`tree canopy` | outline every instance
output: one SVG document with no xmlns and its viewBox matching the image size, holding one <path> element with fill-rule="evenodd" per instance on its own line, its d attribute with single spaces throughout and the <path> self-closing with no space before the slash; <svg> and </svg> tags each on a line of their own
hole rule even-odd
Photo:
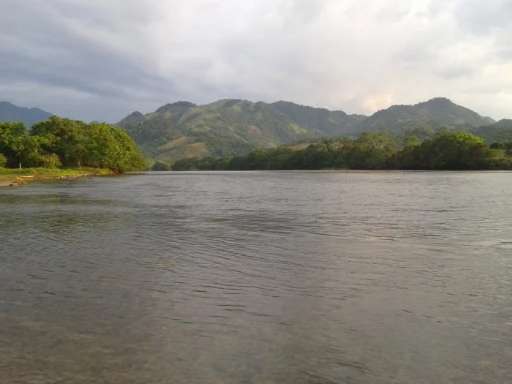
<svg viewBox="0 0 512 384">
<path fill-rule="evenodd" d="M 483 139 L 472 134 L 461 132 L 446 132 L 437 135 L 431 139 L 426 140 L 419 145 L 414 145 L 406 147 L 397 154 L 396 158 L 400 167 L 406 169 L 458 170 L 475 169 L 488 169 L 491 164 L 491 150 L 485 143 Z"/>
<path fill-rule="evenodd" d="M 102 168 L 107 168 L 120 173 L 127 171 L 144 169 L 145 163 L 143 156 L 131 138 L 122 129 L 103 123 L 86 123 L 54 116 L 49 119 L 34 125 L 29 132 L 22 123 L 0 123 L 0 153 L 6 157 L 6 165 L 10 167 L 79 167 L 84 166 Z"/>
<path fill-rule="evenodd" d="M 300 149 L 295 149 L 289 146 L 281 146 L 276 148 L 255 150 L 246 156 L 236 157 L 193 159 L 182 160 L 175 163 L 172 169 L 177 170 L 199 169 L 204 170 L 248 170 L 255 169 L 259 170 L 322 169 L 391 169 L 448 170 L 505 169 L 512 169 L 512 143 L 495 144 L 489 147 L 482 138 L 468 133 L 444 130 L 430 138 L 423 140 L 412 134 L 401 138 L 382 133 L 365 133 L 356 139 L 331 139 L 318 141 Z"/>
</svg>

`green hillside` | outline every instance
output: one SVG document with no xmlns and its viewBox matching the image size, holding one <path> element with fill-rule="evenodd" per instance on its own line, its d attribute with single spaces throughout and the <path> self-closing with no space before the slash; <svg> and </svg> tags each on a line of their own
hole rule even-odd
<svg viewBox="0 0 512 384">
<path fill-rule="evenodd" d="M 471 132 L 480 127 L 494 124 L 493 120 L 482 116 L 445 98 L 436 98 L 420 104 L 394 106 L 376 113 L 368 117 L 360 115 L 349 115 L 343 112 L 305 106 L 283 101 L 274 103 L 254 102 L 243 100 L 222 100 L 206 105 L 198 105 L 183 101 L 162 106 L 154 112 L 145 115 L 135 111 L 117 124 L 126 130 L 149 157 L 171 164 L 178 160 L 208 157 L 220 157 L 246 154 L 256 148 L 274 148 L 280 145 L 331 137 L 355 137 L 364 132 L 386 132 L 396 135 L 413 134 L 421 138 L 430 137 L 441 128 L 445 129 Z"/>
<path fill-rule="evenodd" d="M 508 119 L 504 119 L 499 121 L 494 124 L 477 128 L 474 133 L 484 138 L 487 143 L 499 143 L 512 142 L 512 120 Z"/>
<path fill-rule="evenodd" d="M 303 139 L 326 136 L 349 135 L 354 133 L 358 123 L 364 118 L 360 116 L 348 115 L 343 112 L 302 106 L 286 102 L 268 103 L 239 100 L 221 100 L 210 104 L 201 106 L 186 102 L 179 102 L 161 107 L 154 112 L 144 115 L 136 111 L 117 124 L 122 127 L 133 137 L 146 154 L 156 159 L 171 162 L 179 159 L 209 156 L 222 156 L 247 153 L 254 148 L 271 148 L 281 144 L 292 143 Z"/>
<path fill-rule="evenodd" d="M 494 123 L 492 119 L 482 116 L 471 110 L 456 104 L 445 98 L 434 98 L 434 99 L 414 105 L 397 105 L 375 113 L 367 119 L 359 126 L 360 132 L 387 132 L 395 134 L 401 134 L 411 130 L 433 132 L 441 128 L 446 128 L 458 130 L 470 130 L 477 127 L 488 125 Z"/>
</svg>

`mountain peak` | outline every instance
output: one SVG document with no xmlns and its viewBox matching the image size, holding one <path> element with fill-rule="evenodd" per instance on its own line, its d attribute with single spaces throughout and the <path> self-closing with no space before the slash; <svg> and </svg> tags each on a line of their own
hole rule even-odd
<svg viewBox="0 0 512 384">
<path fill-rule="evenodd" d="M 169 103 L 164 105 L 160 107 L 155 111 L 156 113 L 169 112 L 173 112 L 177 110 L 192 108 L 196 106 L 196 104 L 186 101 L 177 101 L 179 102 Z"/>
<path fill-rule="evenodd" d="M 143 122 L 145 118 L 145 117 L 142 113 L 138 111 L 134 111 L 119 122 L 119 124 L 130 125 L 137 125 Z"/>
<path fill-rule="evenodd" d="M 476 127 L 491 124 L 493 120 L 482 116 L 471 110 L 455 103 L 449 99 L 444 97 L 438 97 L 413 105 L 396 105 L 384 110 L 377 112 L 366 121 L 363 124 L 362 130 L 373 131 L 391 131 L 396 133 L 400 133 L 409 130 L 429 128 L 430 129 L 438 129 L 442 127 L 458 129 L 465 129 L 469 127 Z"/>
<path fill-rule="evenodd" d="M 131 113 L 128 117 L 132 117 L 136 118 L 143 117 L 145 116 L 139 111 L 135 111 Z"/>
<path fill-rule="evenodd" d="M 361 119 L 325 109 L 303 106 L 287 102 L 276 103 L 256 102 L 240 99 L 222 99 L 204 105 L 196 106 L 192 103 L 182 102 L 164 105 L 155 112 L 145 115 L 143 120 L 134 124 L 125 119 L 117 124 L 125 129 L 145 151 L 147 155 L 159 160 L 171 162 L 181 159 L 208 156 L 243 155 L 255 148 L 269 148 L 281 144 L 288 144 L 313 137 L 330 137 L 353 133 Z"/>
<path fill-rule="evenodd" d="M 445 97 L 436 97 L 424 102 L 417 104 L 419 105 L 423 105 L 427 104 L 434 105 L 454 105 L 456 104 L 449 99 Z"/>
<path fill-rule="evenodd" d="M 145 151 L 147 155 L 159 160 L 172 162 L 181 159 L 209 156 L 242 155 L 255 148 L 269 148 L 281 144 L 288 144 L 306 139 L 324 137 L 356 136 L 363 132 L 377 132 L 382 131 L 397 134 L 413 131 L 419 135 L 432 133 L 442 128 L 470 131 L 478 127 L 490 124 L 488 119 L 443 97 L 439 97 L 414 105 L 396 105 L 376 113 L 369 117 L 356 115 L 348 115 L 341 111 L 336 111 L 284 101 L 270 102 L 254 102 L 241 99 L 222 99 L 200 106 L 184 101 L 162 106 L 156 112 L 145 115 L 134 113 L 120 123 Z"/>
</svg>

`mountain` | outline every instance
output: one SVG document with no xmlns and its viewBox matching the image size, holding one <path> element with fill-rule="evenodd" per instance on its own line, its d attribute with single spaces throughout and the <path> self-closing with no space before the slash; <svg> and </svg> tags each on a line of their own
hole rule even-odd
<svg viewBox="0 0 512 384">
<path fill-rule="evenodd" d="M 504 119 L 490 125 L 480 127 L 474 130 L 473 133 L 484 138 L 488 144 L 497 143 L 512 142 L 512 120 L 508 119 Z"/>
<path fill-rule="evenodd" d="M 357 125 L 365 118 L 357 115 L 348 115 L 344 112 L 303 106 L 287 102 L 267 103 L 233 99 L 227 99 L 200 106 L 189 102 L 182 101 L 162 106 L 152 113 L 143 115 L 139 112 L 134 112 L 117 123 L 131 135 L 147 155 L 160 160 L 172 162 L 178 159 L 209 156 L 224 156 L 234 154 L 244 154 L 257 147 L 267 148 L 315 137 L 328 136 L 351 135 L 357 131 Z"/>
<path fill-rule="evenodd" d="M 483 117 L 471 110 L 456 104 L 445 98 L 436 98 L 414 105 L 396 105 L 384 110 L 377 112 L 361 123 L 358 128 L 362 132 L 383 131 L 398 134 L 413 130 L 420 130 L 434 131 L 440 128 L 445 128 L 461 130 L 469 130 L 472 128 L 493 124 L 495 121 L 487 117 Z"/>
<path fill-rule="evenodd" d="M 355 134 L 358 130 L 358 125 L 367 117 L 362 115 L 349 115 L 342 111 L 332 111 L 322 108 L 317 108 L 299 105 L 291 102 L 280 101 L 269 105 L 273 110 L 286 116 L 294 123 L 311 131 L 317 136 L 338 136 L 341 134 Z"/>
<path fill-rule="evenodd" d="M 43 110 L 36 108 L 30 108 L 20 107 L 15 105 L 8 102 L 0 102 L 0 121 L 15 121 L 22 122 L 28 127 L 30 127 L 36 123 L 42 121 L 46 120 L 53 115 L 52 114 Z"/>
<path fill-rule="evenodd" d="M 245 154 L 256 148 L 270 148 L 280 145 L 324 137 L 357 136 L 363 132 L 387 132 L 395 134 L 401 134 L 412 131 L 419 136 L 427 137 L 440 128 L 473 131 L 479 127 L 488 126 L 495 122 L 491 119 L 480 115 L 445 98 L 437 98 L 415 105 L 398 105 L 379 111 L 368 117 L 360 115 L 350 115 L 343 112 L 305 106 L 283 101 L 269 103 L 230 99 L 217 101 L 206 105 L 198 105 L 183 101 L 165 105 L 146 115 L 136 111 L 117 123 L 130 134 L 148 156 L 161 161 L 172 162 L 181 159 Z"/>
</svg>

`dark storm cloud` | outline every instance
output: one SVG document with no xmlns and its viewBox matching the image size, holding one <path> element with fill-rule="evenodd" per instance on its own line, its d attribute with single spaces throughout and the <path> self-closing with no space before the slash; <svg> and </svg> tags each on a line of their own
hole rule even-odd
<svg viewBox="0 0 512 384">
<path fill-rule="evenodd" d="M 302 103 L 367 113 L 394 103 L 410 103 L 442 95 L 494 117 L 507 116 L 512 101 L 511 28 L 512 7 L 507 0 L 490 0 L 484 3 L 471 0 L 428 0 L 406 1 L 367 0 L 364 4 L 356 0 L 190 0 L 186 2 L 175 0 L 27 0 L 23 1 L 3 0 L 0 16 L 0 98 L 29 106 L 38 106 L 69 117 L 115 121 L 135 109 L 149 111 L 166 102 L 184 99 L 202 103 L 225 97 L 271 100 L 286 99 Z"/>
<path fill-rule="evenodd" d="M 41 105 L 58 113 L 80 117 L 86 119 L 115 119 L 124 114 L 135 100 L 134 95 L 150 98 L 173 92 L 173 80 L 159 77 L 146 70 L 145 63 L 137 58 L 137 36 L 132 39 L 117 36 L 115 29 L 121 26 L 112 24 L 108 13 L 99 12 L 93 7 L 88 8 L 78 4 L 73 8 L 69 3 L 34 1 L 30 2 L 8 1 L 7 8 L 11 12 L 0 15 L 1 28 L 0 61 L 2 68 L 1 78 L 4 98 L 10 98 L 9 90 L 20 94 L 20 101 L 24 104 Z M 127 25 L 133 21 L 133 28 L 137 29 L 137 15 L 133 13 L 133 19 L 126 20 Z M 16 92 L 19 87 L 24 92 Z M 129 44 L 134 44 L 133 50 Z"/>
</svg>

